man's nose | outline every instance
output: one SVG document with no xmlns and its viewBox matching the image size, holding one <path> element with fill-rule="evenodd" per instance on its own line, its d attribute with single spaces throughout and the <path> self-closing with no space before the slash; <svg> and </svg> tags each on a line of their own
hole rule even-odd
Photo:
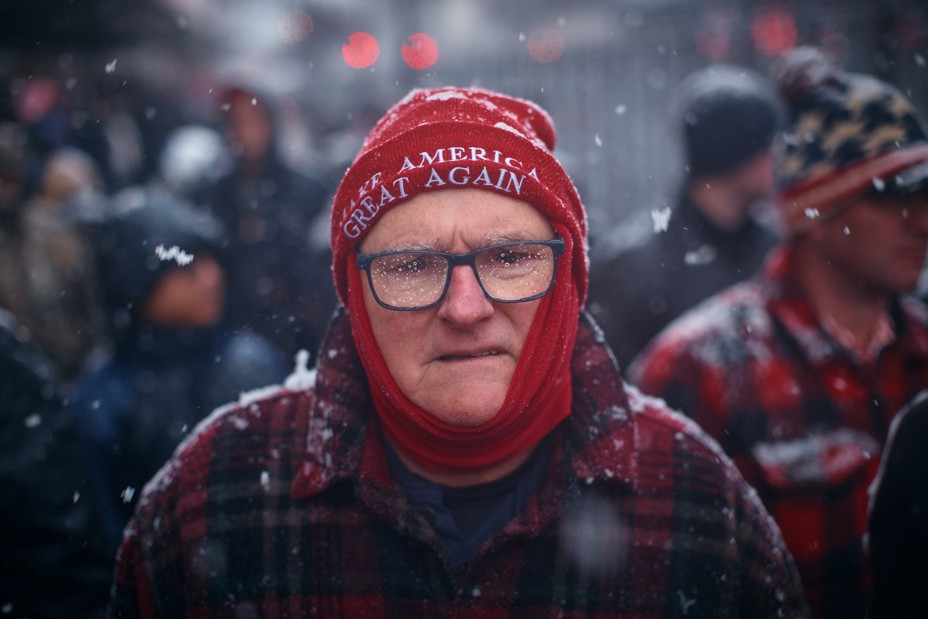
<svg viewBox="0 0 928 619">
<path fill-rule="evenodd" d="M 494 310 L 493 303 L 484 293 L 473 269 L 466 265 L 460 265 L 452 268 L 448 289 L 444 298 L 438 308 L 438 316 L 460 325 L 467 325 L 472 324 L 492 315 Z"/>
<path fill-rule="evenodd" d="M 223 284 L 224 278 L 224 273 L 221 266 L 213 258 L 203 257 L 196 266 L 196 275 L 200 282 L 207 286 L 218 286 Z"/>
</svg>

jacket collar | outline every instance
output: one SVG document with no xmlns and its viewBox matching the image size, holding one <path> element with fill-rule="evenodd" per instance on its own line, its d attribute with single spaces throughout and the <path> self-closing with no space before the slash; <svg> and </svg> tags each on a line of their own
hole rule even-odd
<svg viewBox="0 0 928 619">
<path fill-rule="evenodd" d="M 565 440 L 565 452 L 577 477 L 587 482 L 594 480 L 624 483 L 634 488 L 637 477 L 637 457 L 641 444 L 634 418 L 639 411 L 630 399 L 614 357 L 606 344 L 603 333 L 587 314 L 582 313 L 572 362 L 572 371 L 574 392 L 572 413 L 563 425 Z"/>
</svg>

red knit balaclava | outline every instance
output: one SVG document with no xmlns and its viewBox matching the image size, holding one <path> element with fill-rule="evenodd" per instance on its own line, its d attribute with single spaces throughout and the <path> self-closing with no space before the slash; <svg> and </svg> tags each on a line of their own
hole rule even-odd
<svg viewBox="0 0 928 619">
<path fill-rule="evenodd" d="M 370 384 L 374 404 L 389 442 L 415 463 L 434 471 L 477 471 L 490 468 L 530 449 L 569 414 L 571 399 L 570 359 L 587 286 L 586 214 L 572 181 L 552 155 L 556 135 L 549 115 L 531 102 L 480 89 L 443 88 L 413 91 L 389 111 L 374 127 L 343 179 L 334 198 L 331 225 L 334 278 L 339 299 L 348 309 L 353 335 Z M 376 343 L 364 302 L 361 272 L 354 261 L 358 245 L 383 213 L 424 192 L 457 188 L 477 188 L 524 201 L 544 215 L 567 247 L 559 260 L 553 291 L 541 299 L 502 408 L 494 418 L 478 426 L 459 427 L 441 421 L 411 402 L 398 388 Z"/>
</svg>

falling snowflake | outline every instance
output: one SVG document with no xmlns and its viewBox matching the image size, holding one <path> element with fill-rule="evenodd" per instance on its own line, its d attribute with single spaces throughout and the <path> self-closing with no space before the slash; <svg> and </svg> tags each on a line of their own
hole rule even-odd
<svg viewBox="0 0 928 619">
<path fill-rule="evenodd" d="M 703 245 L 697 249 L 686 253 L 684 257 L 684 262 L 689 266 L 694 266 L 708 264 L 715 260 L 717 256 L 717 251 L 712 245 Z"/>
<path fill-rule="evenodd" d="M 655 233 L 664 232 L 668 229 L 669 223 L 671 216 L 671 210 L 668 206 L 661 209 L 651 209 L 651 215 L 653 222 L 653 229 Z"/>
</svg>

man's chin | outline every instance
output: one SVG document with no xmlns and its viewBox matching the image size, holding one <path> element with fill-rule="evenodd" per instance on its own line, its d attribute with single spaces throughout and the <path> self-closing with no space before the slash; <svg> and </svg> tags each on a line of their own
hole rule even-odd
<svg viewBox="0 0 928 619">
<path fill-rule="evenodd" d="M 478 427 L 492 420 L 498 414 L 502 404 L 490 403 L 478 405 L 474 402 L 467 402 L 462 406 L 456 406 L 451 403 L 432 407 L 429 411 L 432 416 L 441 421 L 450 425 L 462 427 Z"/>
</svg>

